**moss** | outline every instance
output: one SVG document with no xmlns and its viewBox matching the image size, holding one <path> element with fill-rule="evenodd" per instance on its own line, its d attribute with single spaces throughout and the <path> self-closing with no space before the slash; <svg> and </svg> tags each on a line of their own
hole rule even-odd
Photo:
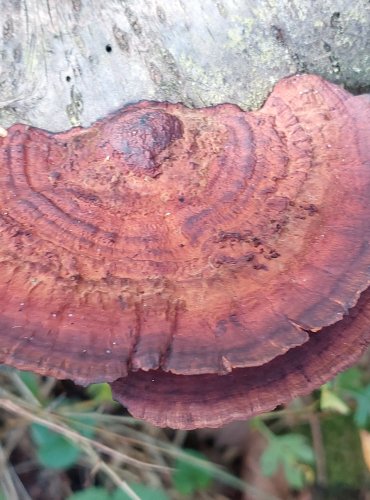
<svg viewBox="0 0 370 500">
<path fill-rule="evenodd" d="M 339 487 L 337 486 L 357 488 L 364 482 L 365 471 L 366 471 L 362 456 L 361 445 L 358 430 L 354 424 L 351 416 L 342 416 L 336 415 L 322 422 L 322 429 L 324 445 L 326 453 L 326 459 L 328 483 L 329 487 Z"/>
</svg>

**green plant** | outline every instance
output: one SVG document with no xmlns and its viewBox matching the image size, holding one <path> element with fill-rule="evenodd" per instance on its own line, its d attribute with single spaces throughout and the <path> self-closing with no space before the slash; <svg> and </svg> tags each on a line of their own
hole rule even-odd
<svg viewBox="0 0 370 500">
<path fill-rule="evenodd" d="M 178 492 L 187 495 L 193 494 L 197 491 L 206 490 L 212 482 L 213 474 L 208 470 L 200 467 L 195 463 L 189 461 L 185 461 L 183 457 L 179 457 L 176 461 L 175 467 L 176 467 L 172 477 L 174 485 Z M 188 457 L 195 457 L 201 460 L 207 460 L 203 454 L 193 450 L 187 449 L 183 451 L 190 456 Z"/>
<path fill-rule="evenodd" d="M 67 469 L 76 463 L 80 456 L 81 452 L 80 447 L 75 444 L 69 439 L 60 434 L 50 430 L 46 427 L 39 424 L 31 424 L 30 429 L 32 438 L 36 446 L 36 453 L 40 464 L 47 468 L 56 469 Z"/>
<path fill-rule="evenodd" d="M 192 449 L 174 444 L 167 432 L 152 427 L 126 415 L 116 415 L 117 407 L 106 384 L 94 384 L 83 393 L 79 389 L 71 394 L 65 392 L 57 381 L 26 372 L 0 367 L 0 408 L 4 416 L 0 424 L 0 465 L 4 463 L 4 481 L 0 483 L 0 500 L 14 497 L 16 487 L 13 483 L 14 469 L 7 470 L 6 460 L 16 446 L 23 453 L 30 453 L 29 462 L 33 461 L 41 472 L 44 468 L 54 477 L 63 474 L 67 477 L 73 470 L 86 471 L 86 482 L 68 493 L 67 500 L 139 500 L 166 500 L 183 496 L 194 499 L 203 498 L 212 499 L 223 485 L 242 491 L 248 491 L 261 500 L 277 498 L 254 487 L 224 468 L 217 465 L 191 445 Z M 254 426 L 265 438 L 266 446 L 260 458 L 260 469 L 268 478 L 281 471 L 292 489 L 307 488 L 315 478 L 323 486 L 339 488 L 343 483 L 346 488 L 355 488 L 364 482 L 364 467 L 358 430 L 370 428 L 370 375 L 365 368 L 356 367 L 340 375 L 307 398 L 297 400 L 279 410 L 257 417 L 245 425 Z M 24 437 L 27 433 L 32 447 L 23 449 Z M 191 432 L 183 435 L 196 436 Z"/>
<path fill-rule="evenodd" d="M 307 441 L 305 436 L 291 432 L 283 435 L 274 435 L 262 422 L 258 422 L 258 427 L 267 439 L 267 446 L 261 456 L 261 469 L 266 476 L 270 476 L 277 472 L 279 467 L 282 467 L 288 482 L 294 489 L 300 489 L 306 484 L 305 465 L 314 465 L 314 453 L 311 446 Z"/>
</svg>

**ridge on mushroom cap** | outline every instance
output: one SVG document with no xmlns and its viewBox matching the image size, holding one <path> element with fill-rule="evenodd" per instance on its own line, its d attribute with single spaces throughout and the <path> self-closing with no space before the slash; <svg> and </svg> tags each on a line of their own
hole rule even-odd
<svg viewBox="0 0 370 500">
<path fill-rule="evenodd" d="M 125 405 L 133 416 L 143 419 L 157 426 L 184 429 L 192 429 L 202 427 L 218 427 L 231 421 L 245 419 L 276 408 L 280 404 L 286 403 L 295 397 L 307 394 L 318 387 L 355 362 L 370 344 L 370 288 L 361 297 L 358 303 L 343 320 L 337 324 L 324 328 L 321 335 L 312 334 L 308 342 L 287 352 L 262 366 L 251 368 L 240 368 L 227 375 L 221 376 L 212 374 L 184 376 L 164 372 L 160 370 L 131 372 L 128 377 L 119 379 L 111 384 L 114 399 Z"/>
<path fill-rule="evenodd" d="M 19 367 L 59 377 L 69 377 L 80 383 L 115 380 L 135 370 L 161 370 L 183 375 L 224 374 L 236 369 L 263 365 L 308 341 L 310 332 L 327 331 L 328 325 L 339 323 L 369 284 L 370 184 L 370 104 L 364 97 L 355 97 L 318 77 L 305 75 L 288 78 L 278 83 L 260 111 L 247 113 L 230 104 L 195 110 L 176 104 L 144 102 L 126 108 L 88 128 L 54 134 L 22 125 L 14 125 L 0 141 L 0 361 Z"/>
</svg>

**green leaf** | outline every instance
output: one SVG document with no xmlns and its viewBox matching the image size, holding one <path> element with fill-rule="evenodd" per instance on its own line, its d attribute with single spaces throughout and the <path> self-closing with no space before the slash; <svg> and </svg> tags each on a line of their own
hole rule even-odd
<svg viewBox="0 0 370 500">
<path fill-rule="evenodd" d="M 68 497 L 67 500 L 112 500 L 112 496 L 110 495 L 108 491 L 103 488 L 97 487 L 91 487 L 81 491 L 73 494 Z"/>
<path fill-rule="evenodd" d="M 260 463 L 262 471 L 264 475 L 269 477 L 273 475 L 277 470 L 279 466 L 282 462 L 281 453 L 279 448 L 276 444 L 275 440 L 272 440 L 269 445 L 264 451 L 261 456 Z"/>
<path fill-rule="evenodd" d="M 80 453 L 80 448 L 62 435 L 54 432 L 50 430 L 46 427 L 38 424 L 31 424 L 31 435 L 34 442 L 37 446 L 37 457 L 41 465 L 50 469 L 66 469 L 75 464 L 79 457 Z"/>
<path fill-rule="evenodd" d="M 333 392 L 325 385 L 321 389 L 320 406 L 321 410 L 331 410 L 343 415 L 346 415 L 350 413 L 350 409 L 346 403 L 338 396 Z"/>
<path fill-rule="evenodd" d="M 94 437 L 96 433 L 96 419 L 92 416 L 87 413 L 85 414 L 87 415 L 75 417 L 69 421 L 69 425 L 79 432 L 82 435 L 90 439 Z"/>
<path fill-rule="evenodd" d="M 303 488 L 305 483 L 304 478 L 302 471 L 299 467 L 293 466 L 290 464 L 284 463 L 284 472 L 287 480 L 290 486 L 298 490 L 302 489 Z"/>
<path fill-rule="evenodd" d="M 30 427 L 31 431 L 31 435 L 33 440 L 36 444 L 40 446 L 47 445 L 51 443 L 58 438 L 58 434 L 50 430 L 46 427 L 42 425 L 38 424 L 32 424 Z"/>
<path fill-rule="evenodd" d="M 354 391 L 348 391 L 351 396 L 355 399 L 357 404 L 354 416 L 354 420 L 357 426 L 361 428 L 366 428 L 370 421 L 370 384 L 364 388 L 360 390 Z"/>
<path fill-rule="evenodd" d="M 304 436 L 299 434 L 290 433 L 285 435 L 270 437 L 269 444 L 261 456 L 260 463 L 263 474 L 267 476 L 273 475 L 277 470 L 279 466 L 282 466 L 289 484 L 295 488 L 301 488 L 304 483 L 304 478 L 302 469 L 300 463 L 311 464 L 314 462 L 314 454 L 310 445 L 308 445 Z"/>
<path fill-rule="evenodd" d="M 129 485 L 135 493 L 139 496 L 141 500 L 170 500 L 168 496 L 164 491 L 153 488 L 140 484 L 134 483 L 130 483 Z M 112 500 L 130 500 L 130 497 L 121 489 L 116 489 L 112 496 Z"/>
<path fill-rule="evenodd" d="M 362 385 L 362 374 L 360 369 L 353 367 L 338 375 L 335 380 L 336 384 L 340 389 L 349 390 L 356 390 L 361 389 Z"/>
<path fill-rule="evenodd" d="M 60 438 L 54 442 L 54 446 L 43 446 L 38 449 L 37 454 L 39 462 L 45 467 L 52 469 L 67 469 L 76 463 L 80 455 L 80 449 L 71 442 L 60 436 Z"/>
<path fill-rule="evenodd" d="M 39 379 L 41 378 L 32 372 L 26 371 L 20 371 L 18 372 L 19 376 L 25 385 L 26 385 L 33 395 L 37 397 L 39 393 Z"/>
<path fill-rule="evenodd" d="M 200 490 L 204 490 L 212 483 L 212 476 L 209 471 L 203 469 L 196 464 L 179 457 L 176 462 L 176 468 L 172 477 L 173 483 L 177 491 L 183 494 L 188 495 Z M 190 456 L 206 460 L 208 459 L 202 454 L 193 450 L 183 450 Z"/>
<path fill-rule="evenodd" d="M 271 439 L 270 444 L 266 451 L 273 450 L 275 455 L 282 459 L 293 458 L 304 463 L 312 464 L 314 461 L 314 454 L 312 448 L 307 443 L 305 436 L 298 434 L 290 433 L 279 436 L 275 436 Z"/>
<path fill-rule="evenodd" d="M 91 384 L 86 390 L 86 391 L 91 398 L 98 403 L 109 402 L 113 402 L 111 389 L 108 383 L 100 383 L 98 384 Z"/>
</svg>

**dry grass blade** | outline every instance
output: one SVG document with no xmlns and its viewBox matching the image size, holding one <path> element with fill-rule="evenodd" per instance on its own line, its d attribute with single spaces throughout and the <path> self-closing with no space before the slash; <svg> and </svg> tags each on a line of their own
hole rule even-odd
<svg viewBox="0 0 370 500">
<path fill-rule="evenodd" d="M 254 487 L 223 469 L 222 467 L 211 462 L 187 453 L 172 443 L 166 443 L 150 436 L 141 431 L 132 429 L 126 425 L 126 417 L 122 417 L 113 415 L 105 415 L 93 413 L 100 422 L 109 423 L 115 422 L 124 424 L 120 428 L 121 432 L 118 434 L 104 428 L 98 428 L 97 430 L 101 436 L 108 437 L 114 437 L 116 441 L 123 440 L 132 444 L 150 447 L 165 455 L 188 463 L 205 471 L 223 483 L 228 485 L 240 491 L 245 491 L 257 496 L 259 500 L 280 500 L 270 494 L 266 494 L 259 489 Z M 78 414 L 68 413 L 68 422 L 78 423 L 78 417 L 84 417 L 84 414 Z M 124 432 L 130 433 L 130 437 L 121 435 Z M 87 428 L 90 426 L 83 423 L 83 427 Z M 63 418 L 67 415 L 63 413 Z M 142 423 L 137 421 L 134 423 Z"/>
<path fill-rule="evenodd" d="M 110 415 L 105 415 L 98 412 L 85 412 L 81 413 L 70 411 L 71 406 L 57 408 L 43 407 L 31 397 L 27 397 L 23 390 L 22 384 L 16 386 L 24 400 L 5 389 L 0 389 L 0 407 L 26 421 L 42 425 L 50 430 L 60 434 L 77 444 L 85 454 L 94 471 L 100 470 L 117 486 L 123 490 L 132 498 L 138 498 L 126 481 L 122 480 L 114 466 L 105 462 L 100 456 L 101 452 L 114 460 L 118 465 L 123 463 L 134 467 L 139 471 L 150 471 L 159 470 L 168 474 L 173 469 L 166 464 L 166 456 L 190 463 L 194 466 L 205 471 L 222 482 L 240 491 L 246 491 L 258 495 L 261 500 L 270 500 L 275 497 L 265 494 L 212 462 L 190 455 L 171 442 L 161 439 L 157 436 L 151 436 L 146 427 L 143 423 L 130 417 Z M 111 443 L 121 443 L 123 447 L 131 446 L 149 449 L 154 457 L 153 461 L 159 463 L 149 463 L 133 457 L 115 448 Z M 87 436 L 91 436 L 91 429 L 97 434 L 96 439 Z M 93 424 L 85 422 L 87 417 L 92 420 Z"/>
<path fill-rule="evenodd" d="M 12 399 L 0 398 L 0 407 L 35 423 L 38 423 L 48 428 L 53 431 L 63 435 L 73 441 L 77 444 L 82 445 L 87 444 L 92 446 L 98 450 L 122 462 L 141 468 L 145 467 L 155 469 L 161 469 L 168 470 L 168 467 L 144 462 L 130 457 L 125 454 L 111 448 L 93 439 L 84 436 L 66 426 L 65 424 L 55 421 L 57 415 L 40 410 L 37 412 L 35 408 L 31 411 L 23 406 L 11 400 Z M 45 416 L 41 415 L 46 412 Z"/>
<path fill-rule="evenodd" d="M 0 446 L 0 485 L 5 495 L 8 500 L 18 500 L 18 495 L 9 470 L 7 466 L 7 458 L 1 445 Z"/>
<path fill-rule="evenodd" d="M 34 395 L 28 387 L 23 381 L 19 375 L 17 371 L 13 370 L 7 374 L 10 379 L 13 383 L 15 387 L 19 392 L 22 397 L 31 404 L 35 405 L 37 407 L 41 407 L 41 403 L 40 402 Z"/>
<path fill-rule="evenodd" d="M 147 467 L 159 469 L 168 469 L 165 467 L 153 464 L 149 464 L 132 458 L 122 453 L 94 440 L 81 435 L 77 432 L 60 423 L 52 420 L 55 416 L 48 413 L 46 418 L 33 412 L 43 413 L 41 409 L 35 408 L 31 411 L 23 406 L 7 398 L 0 398 L 0 408 L 4 409 L 34 423 L 40 424 L 55 432 L 60 434 L 69 439 L 81 447 L 85 452 L 95 468 L 99 469 L 107 474 L 114 483 L 120 488 L 133 500 L 141 500 L 123 478 L 122 480 L 118 475 L 109 465 L 100 458 L 95 449 L 117 459 L 118 461 L 123 462 L 140 467 Z"/>
</svg>

